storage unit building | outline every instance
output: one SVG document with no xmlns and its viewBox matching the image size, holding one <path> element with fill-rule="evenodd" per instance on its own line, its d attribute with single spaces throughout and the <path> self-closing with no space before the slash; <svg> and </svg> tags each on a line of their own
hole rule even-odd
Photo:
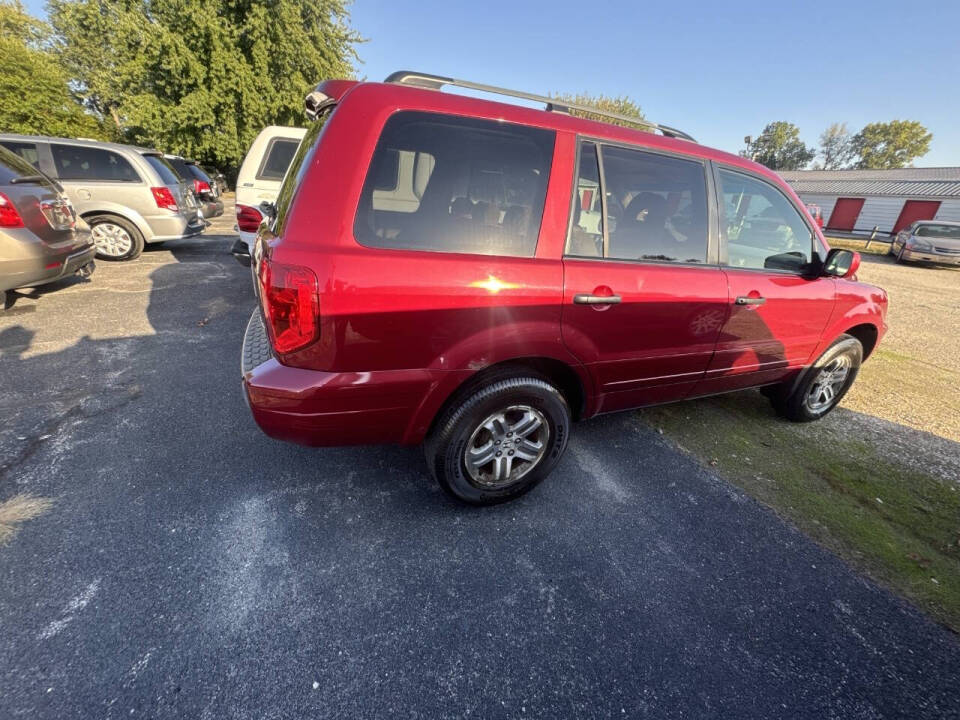
<svg viewBox="0 0 960 720">
<path fill-rule="evenodd" d="M 815 204 L 821 207 L 825 229 L 848 232 L 869 233 L 877 226 L 881 233 L 893 234 L 917 220 L 935 219 L 960 221 L 960 167 L 942 167 L 938 168 L 909 168 L 889 170 L 836 170 L 784 171 L 780 173 L 791 185 L 804 203 Z"/>
</svg>

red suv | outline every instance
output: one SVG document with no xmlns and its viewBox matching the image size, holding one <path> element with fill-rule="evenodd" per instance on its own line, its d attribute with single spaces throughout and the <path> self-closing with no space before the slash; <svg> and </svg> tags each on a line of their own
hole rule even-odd
<svg viewBox="0 0 960 720">
<path fill-rule="evenodd" d="M 779 411 L 793 421 L 815 420 L 836 406 L 885 332 L 886 292 L 856 281 L 858 254 L 830 248 L 792 190 L 774 173 L 746 159 L 700 146 L 681 131 L 642 121 L 648 132 L 575 117 L 550 99 L 421 73 L 394 73 L 385 83 L 326 81 L 306 98 L 312 123 L 285 178 L 272 216 L 261 227 L 252 262 L 259 303 L 245 334 L 242 362 L 243 384 L 255 421 L 271 437 L 316 446 L 374 443 L 424 443 L 429 467 L 445 490 L 466 503 L 486 504 L 517 497 L 548 475 L 565 451 L 572 421 L 614 411 L 761 386 Z M 441 92 L 444 84 L 547 102 L 545 111 Z"/>
</svg>

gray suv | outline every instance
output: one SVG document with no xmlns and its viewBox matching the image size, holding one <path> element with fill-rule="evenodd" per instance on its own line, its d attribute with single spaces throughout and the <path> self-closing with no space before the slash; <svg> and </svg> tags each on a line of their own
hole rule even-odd
<svg viewBox="0 0 960 720">
<path fill-rule="evenodd" d="M 0 144 L 59 182 L 78 213 L 91 226 L 98 257 L 111 260 L 129 260 L 139 256 L 145 244 L 188 237 L 201 233 L 207 225 L 198 208 L 191 190 L 156 150 L 98 141 L 4 134 L 0 134 Z"/>
</svg>

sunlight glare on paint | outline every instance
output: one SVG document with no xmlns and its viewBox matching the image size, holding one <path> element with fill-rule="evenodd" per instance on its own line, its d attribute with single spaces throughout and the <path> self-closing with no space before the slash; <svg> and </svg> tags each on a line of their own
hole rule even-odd
<svg viewBox="0 0 960 720">
<path fill-rule="evenodd" d="M 470 283 L 469 287 L 485 289 L 492 294 L 497 294 L 500 290 L 509 289 L 517 289 L 523 286 L 520 284 L 504 282 L 492 275 L 488 275 L 487 279 L 475 281 Z"/>
</svg>

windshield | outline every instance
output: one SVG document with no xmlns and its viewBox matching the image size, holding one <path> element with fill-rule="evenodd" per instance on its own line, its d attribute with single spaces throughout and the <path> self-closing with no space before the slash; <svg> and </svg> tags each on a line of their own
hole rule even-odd
<svg viewBox="0 0 960 720">
<path fill-rule="evenodd" d="M 158 174 L 165 185 L 178 185 L 180 180 L 173 168 L 161 157 L 157 155 L 144 155 L 145 160 L 149 163 Z"/>
<path fill-rule="evenodd" d="M 960 240 L 960 225 L 925 224 L 918 226 L 914 234 L 919 237 L 925 237 Z"/>
</svg>

